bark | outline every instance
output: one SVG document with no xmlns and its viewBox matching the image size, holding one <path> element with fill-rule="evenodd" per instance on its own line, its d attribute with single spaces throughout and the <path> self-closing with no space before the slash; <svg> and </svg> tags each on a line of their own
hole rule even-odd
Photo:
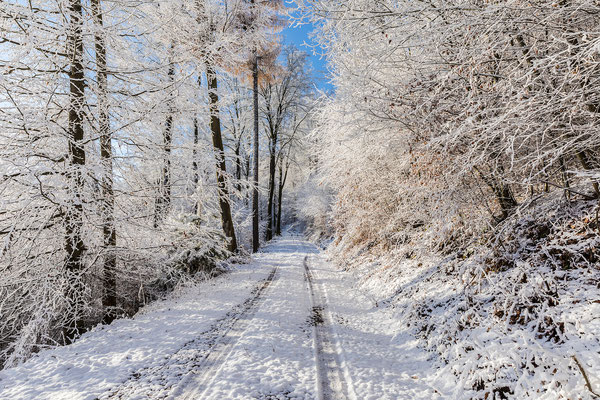
<svg viewBox="0 0 600 400">
<path fill-rule="evenodd" d="M 259 248 L 259 195 L 258 191 L 259 177 L 259 134 L 258 95 L 259 97 L 258 88 L 258 59 L 255 51 L 253 63 L 253 86 L 254 108 L 254 179 L 252 208 L 253 210 L 253 252 L 257 252 Z"/>
<path fill-rule="evenodd" d="M 173 111 L 172 99 L 169 99 L 169 102 L 167 114 L 165 122 L 165 127 L 163 139 L 163 163 L 160 181 L 159 184 L 159 192 L 156 201 L 154 227 L 158 228 L 159 224 L 164 218 L 168 212 L 171 202 L 171 196 L 172 192 L 171 185 L 171 159 L 172 143 L 173 121 Z M 168 78 L 170 83 L 174 82 L 175 69 L 172 60 L 169 60 Z"/>
<path fill-rule="evenodd" d="M 234 252 L 237 250 L 237 242 L 232 217 L 229 199 L 229 193 L 226 179 L 227 175 L 224 149 L 222 137 L 219 113 L 218 82 L 216 73 L 211 62 L 207 61 L 206 66 L 209 91 L 210 125 L 216 157 L 217 165 L 217 180 L 219 195 L 219 200 L 221 211 L 222 224 L 225 235 L 229 239 L 228 248 L 229 251 Z"/>
<path fill-rule="evenodd" d="M 164 208 L 163 213 L 167 212 L 170 206 L 171 200 L 171 194 L 172 190 L 171 185 L 171 160 L 172 144 L 173 122 L 173 111 L 172 98 L 169 102 L 169 108 L 165 123 L 164 140 L 164 153 L 163 172 L 162 176 L 163 182 L 163 192 Z M 168 76 L 171 83 L 174 81 L 174 76 L 175 72 L 173 63 L 171 62 L 169 67 Z"/>
<path fill-rule="evenodd" d="M 242 189 L 241 184 L 242 166 L 242 162 L 240 157 L 241 151 L 241 135 L 236 144 L 235 151 L 235 163 L 236 169 L 235 173 L 236 181 L 236 190 L 240 193 Z"/>
<path fill-rule="evenodd" d="M 491 173 L 488 175 L 483 174 L 479 169 L 475 168 L 484 183 L 490 187 L 495 196 L 501 211 L 501 216 L 497 219 L 501 221 L 507 218 L 518 205 L 518 204 L 509 185 L 500 181 L 498 178 Z M 501 169 L 501 175 L 503 172 Z"/>
<path fill-rule="evenodd" d="M 250 154 L 246 154 L 245 159 L 245 179 L 247 184 L 251 183 L 250 182 L 250 166 L 251 156 Z M 250 199 L 250 193 L 247 189 L 245 199 L 245 205 L 249 207 Z"/>
<path fill-rule="evenodd" d="M 196 191 L 199 180 L 198 163 L 197 161 L 198 157 L 198 153 L 197 149 L 199 141 L 199 128 L 198 119 L 194 117 L 193 146 L 193 163 L 192 161 L 193 179 L 194 188 Z"/>
<path fill-rule="evenodd" d="M 67 177 L 72 188 L 73 194 L 68 210 L 65 214 L 65 249 L 66 255 L 65 266 L 69 283 L 66 295 L 69 311 L 72 316 L 71 321 L 63 331 L 67 342 L 72 342 L 84 327 L 82 316 L 84 305 L 83 298 L 85 289 L 82 279 L 84 268 L 84 259 L 85 247 L 82 236 L 83 226 L 83 202 L 82 195 L 84 187 L 83 171 L 86 161 L 86 155 L 84 147 L 84 122 L 83 109 L 85 102 L 84 94 L 85 88 L 83 57 L 84 48 L 82 30 L 83 20 L 82 5 L 80 0 L 69 0 L 69 14 L 70 20 L 67 41 L 68 41 L 70 61 L 69 78 L 69 103 L 68 126 L 69 142 L 68 151 L 69 155 Z"/>
<path fill-rule="evenodd" d="M 100 0 L 91 0 L 92 13 L 97 30 L 94 37 L 96 57 L 98 93 L 98 113 L 100 140 L 100 152 L 102 167 L 102 178 L 101 182 L 102 198 L 103 236 L 104 263 L 103 270 L 103 292 L 102 303 L 104 310 L 103 323 L 110 323 L 115 317 L 114 310 L 117 304 L 116 291 L 116 270 L 117 260 L 115 252 L 117 239 L 115 225 L 115 214 L 113 179 L 112 150 L 112 139 L 110 129 L 110 121 L 108 109 L 108 97 L 106 49 L 106 43 L 103 31 L 103 17 Z"/>
<path fill-rule="evenodd" d="M 562 177 L 563 181 L 564 191 L 564 196 L 568 203 L 570 203 L 571 199 L 570 186 L 570 182 L 567 170 L 564 159 L 562 156 L 559 159 L 559 163 Z"/>
<path fill-rule="evenodd" d="M 278 136 L 278 132 L 275 130 L 271 130 L 270 156 L 269 177 L 268 200 L 267 215 L 267 219 L 266 240 L 268 241 L 272 239 L 273 235 L 273 229 L 274 225 L 273 216 L 273 208 L 275 188 L 276 162 L 277 155 L 276 152 Z"/>
<path fill-rule="evenodd" d="M 192 164 L 193 174 L 193 184 L 194 192 L 196 196 L 196 200 L 194 208 L 196 216 L 200 216 L 201 212 L 201 207 L 200 203 L 197 199 L 198 195 L 196 192 L 198 191 L 199 176 L 198 155 L 199 131 L 199 126 L 198 119 L 194 117 L 194 131 L 193 160 Z"/>
<path fill-rule="evenodd" d="M 284 176 L 283 171 L 283 159 L 279 166 L 279 176 L 278 195 L 278 199 L 276 219 L 276 235 L 279 236 L 281 235 L 281 229 L 282 209 L 283 195 L 283 191 L 287 177 L 287 168 Z"/>
<path fill-rule="evenodd" d="M 242 150 L 242 143 L 245 131 L 245 129 L 240 126 L 239 131 L 237 126 L 241 118 L 241 112 L 239 103 L 237 100 L 234 104 L 234 112 L 230 113 L 231 119 L 232 131 L 232 135 L 235 140 L 235 146 L 234 150 L 235 154 L 235 174 L 236 182 L 235 186 L 238 193 L 241 193 L 242 189 L 241 179 L 242 177 L 242 170 L 243 168 L 241 156 Z"/>
<path fill-rule="evenodd" d="M 494 192 L 500 205 L 502 214 L 501 219 L 503 220 L 507 218 L 510 214 L 517 206 L 518 204 L 515 198 L 509 185 L 504 183 L 496 182 L 494 188 Z"/>
</svg>

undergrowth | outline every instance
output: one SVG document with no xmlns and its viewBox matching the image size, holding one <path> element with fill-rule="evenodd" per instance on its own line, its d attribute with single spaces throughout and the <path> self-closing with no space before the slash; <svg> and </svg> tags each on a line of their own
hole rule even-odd
<svg viewBox="0 0 600 400">
<path fill-rule="evenodd" d="M 566 206 L 561 198 L 532 201 L 490 232 L 465 247 L 444 253 L 435 253 L 417 245 L 418 235 L 411 241 L 384 251 L 382 246 L 373 242 L 354 247 L 352 252 L 343 254 L 338 251 L 346 245 L 341 237 L 329 249 L 335 261 L 359 276 L 362 288 L 372 293 L 377 305 L 392 307 L 439 362 L 437 378 L 441 392 L 452 399 L 595 399 L 593 392 L 600 393 L 600 228 L 597 201 L 578 201 Z"/>
</svg>

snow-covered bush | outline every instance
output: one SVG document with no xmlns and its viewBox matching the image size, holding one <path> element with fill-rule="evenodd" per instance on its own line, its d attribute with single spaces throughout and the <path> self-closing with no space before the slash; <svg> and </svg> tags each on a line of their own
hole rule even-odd
<svg viewBox="0 0 600 400">
<path fill-rule="evenodd" d="M 359 277 L 360 285 L 379 306 L 390 307 L 404 323 L 409 325 L 424 347 L 432 353 L 432 360 L 437 363 L 436 384 L 447 398 L 464 399 L 548 399 L 570 398 L 593 399 L 583 374 L 590 379 L 592 390 L 597 391 L 600 366 L 597 362 L 600 332 L 597 316 L 600 306 L 600 267 L 598 226 L 596 220 L 597 202 L 582 201 L 565 208 L 564 200 L 557 196 L 522 207 L 519 214 L 502 223 L 502 230 L 487 242 L 472 244 L 468 251 L 456 252 L 444 257 L 440 254 L 411 256 L 411 246 L 399 245 L 383 255 L 379 252 L 364 252 L 349 258 L 341 254 L 335 246 L 329 248 L 332 259 Z"/>
<path fill-rule="evenodd" d="M 456 384 L 447 391 L 454 398 L 590 398 L 581 370 L 599 377 L 594 357 L 598 350 L 598 326 L 592 315 L 598 309 L 598 229 L 594 221 L 599 190 L 600 144 L 597 82 L 600 77 L 598 42 L 599 5 L 592 1 L 455 1 L 349 0 L 340 2 L 306 0 L 298 2 L 318 28 L 317 37 L 329 60 L 335 90 L 319 110 L 314 132 L 319 179 L 333 191 L 331 220 L 334 240 L 329 249 L 333 261 L 355 272 L 379 299 L 400 308 L 428 348 L 447 365 L 439 373 L 456 377 Z"/>
</svg>

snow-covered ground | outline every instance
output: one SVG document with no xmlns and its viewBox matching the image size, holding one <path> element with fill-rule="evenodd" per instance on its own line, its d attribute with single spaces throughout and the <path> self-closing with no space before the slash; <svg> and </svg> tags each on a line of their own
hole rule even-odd
<svg viewBox="0 0 600 400">
<path fill-rule="evenodd" d="M 145 399 L 149 398 L 230 399 L 302 399 L 325 398 L 380 399 L 431 399 L 439 397 L 432 381 L 434 363 L 428 360 L 429 353 L 421 350 L 403 322 L 393 318 L 389 309 L 379 307 L 353 288 L 354 282 L 348 275 L 335 269 L 325 260 L 316 247 L 298 237 L 286 236 L 270 245 L 249 264 L 236 267 L 232 272 L 178 292 L 170 299 L 152 304 L 132 319 L 115 321 L 112 325 L 99 327 L 87 333 L 73 345 L 42 352 L 22 365 L 0 372 L 0 399 Z M 339 372 L 336 379 L 343 382 L 332 383 L 335 370 Z"/>
<path fill-rule="evenodd" d="M 346 269 L 354 278 L 343 276 L 371 302 L 394 313 L 392 320 L 411 329 L 411 333 L 428 352 L 439 368 L 427 379 L 445 399 L 489 400 L 516 399 L 520 400 L 599 399 L 600 388 L 600 237 L 596 220 L 596 203 L 580 202 L 567 209 L 559 206 L 561 198 L 525 210 L 508 221 L 494 242 L 487 242 L 443 256 L 424 246 L 419 248 L 420 238 L 389 249 L 345 246 L 344 240 L 352 242 L 352 235 L 334 242 L 327 251 L 334 263 Z M 400 325 L 397 330 L 402 343 L 410 343 L 410 336 L 402 337 L 404 330 Z"/>
</svg>

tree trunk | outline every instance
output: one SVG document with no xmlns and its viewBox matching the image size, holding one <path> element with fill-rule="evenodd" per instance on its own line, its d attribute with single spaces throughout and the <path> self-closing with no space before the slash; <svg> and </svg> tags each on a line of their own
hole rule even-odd
<svg viewBox="0 0 600 400">
<path fill-rule="evenodd" d="M 199 180 L 198 161 L 197 163 L 198 153 L 198 149 L 197 149 L 199 141 L 199 128 L 198 119 L 194 118 L 193 144 L 193 150 L 192 154 L 193 160 L 192 164 L 193 176 L 193 181 L 194 189 L 196 191 Z"/>
<path fill-rule="evenodd" d="M 69 286 L 66 293 L 70 316 L 70 322 L 64 331 L 65 339 L 71 343 L 84 327 L 82 317 L 84 305 L 83 297 L 85 289 L 82 279 L 84 268 L 84 263 L 83 259 L 85 248 L 82 236 L 83 224 L 83 202 L 82 195 L 84 187 L 83 171 L 86 161 L 86 156 L 84 147 L 83 110 L 85 102 L 85 81 L 83 61 L 84 48 L 82 31 L 83 19 L 81 0 L 69 0 L 69 11 L 70 23 L 67 40 L 69 48 L 70 64 L 69 75 L 69 103 L 68 126 L 69 138 L 68 155 L 69 153 L 67 177 L 73 191 L 69 208 L 65 214 L 65 247 L 66 257 L 65 264 Z"/>
<path fill-rule="evenodd" d="M 481 178 L 490 188 L 494 194 L 497 200 L 501 210 L 501 214 L 500 218 L 495 218 L 500 221 L 505 220 L 518 205 L 518 204 L 509 185 L 502 182 L 492 173 L 486 176 L 477 168 L 475 168 Z M 500 168 L 500 174 L 504 173 L 503 168 Z"/>
<path fill-rule="evenodd" d="M 173 123 L 173 99 L 169 99 L 168 112 L 165 123 L 164 140 L 164 153 L 163 172 L 162 176 L 163 182 L 163 195 L 164 203 L 163 216 L 167 213 L 170 207 L 172 190 L 171 185 L 171 159 L 172 145 Z M 169 82 L 173 84 L 175 72 L 173 63 L 171 59 L 168 72 Z"/>
<path fill-rule="evenodd" d="M 273 220 L 273 208 L 275 188 L 276 162 L 276 158 L 277 139 L 278 135 L 276 131 L 272 131 L 271 137 L 270 152 L 269 182 L 268 195 L 267 220 L 266 239 L 268 241 L 272 239 L 273 235 L 273 229 L 274 225 Z"/>
<path fill-rule="evenodd" d="M 570 203 L 571 199 L 570 184 L 570 182 L 567 170 L 563 156 L 559 157 L 559 162 L 564 188 L 564 195 L 567 202 Z"/>
<path fill-rule="evenodd" d="M 251 156 L 249 153 L 245 155 L 245 179 L 248 186 L 246 187 L 249 187 L 250 179 L 250 166 Z M 249 206 L 250 198 L 250 192 L 246 189 L 245 204 L 247 206 Z"/>
<path fill-rule="evenodd" d="M 287 176 L 287 169 L 284 177 L 283 172 L 283 159 L 279 166 L 279 173 L 278 196 L 277 212 L 276 219 L 276 235 L 279 236 L 281 235 L 281 225 L 282 213 L 283 191 L 285 183 Z"/>
<path fill-rule="evenodd" d="M 163 139 L 163 164 L 161 176 L 159 184 L 159 192 L 156 201 L 154 228 L 158 228 L 159 224 L 164 218 L 168 212 L 171 202 L 171 159 L 170 161 L 172 144 L 173 118 L 173 101 L 170 97 L 165 123 L 165 127 Z M 174 82 L 175 71 L 171 56 L 169 62 L 168 78 L 170 83 Z M 173 49 L 171 45 L 171 52 Z"/>
<path fill-rule="evenodd" d="M 192 156 L 193 158 L 192 166 L 193 172 L 193 187 L 194 193 L 196 200 L 194 208 L 194 211 L 197 216 L 200 216 L 201 206 L 198 200 L 198 189 L 199 177 L 198 154 L 199 132 L 199 126 L 198 119 L 196 116 L 194 119 L 194 140 Z"/>
<path fill-rule="evenodd" d="M 253 68 L 253 86 L 254 108 L 254 180 L 252 210 L 253 208 L 253 252 L 257 252 L 259 248 L 259 194 L 258 190 L 259 178 L 259 125 L 258 104 L 259 106 L 258 97 L 259 96 L 258 89 L 258 60 L 256 52 L 254 53 Z"/>
<path fill-rule="evenodd" d="M 218 87 L 218 83 L 216 73 L 212 64 L 208 60 L 206 64 L 209 93 L 210 119 L 210 126 L 212 134 L 216 157 L 217 165 L 217 179 L 221 212 L 222 224 L 225 235 L 229 240 L 228 250 L 234 253 L 237 249 L 237 244 L 229 200 L 229 195 L 226 178 L 227 175 L 224 149 L 222 138 L 219 114 L 219 100 L 217 91 Z"/>
<path fill-rule="evenodd" d="M 95 46 L 97 70 L 98 98 L 98 115 L 100 135 L 100 152 L 102 167 L 102 203 L 101 207 L 103 222 L 103 248 L 105 255 L 103 273 L 103 292 L 102 303 L 104 310 L 103 323 L 110 323 L 115 317 L 114 311 L 117 304 L 116 297 L 116 268 L 117 260 L 115 252 L 116 242 L 115 215 L 113 180 L 112 147 L 108 106 L 108 98 L 106 48 L 106 44 L 103 32 L 103 17 L 100 0 L 91 0 L 92 13 L 97 30 L 95 34 Z"/>
<path fill-rule="evenodd" d="M 235 162 L 236 170 L 235 174 L 236 180 L 236 190 L 240 193 L 242 189 L 241 185 L 242 169 L 242 162 L 240 157 L 241 153 L 241 136 L 236 143 L 235 152 Z"/>
<path fill-rule="evenodd" d="M 496 187 L 494 190 L 495 193 L 501 208 L 502 214 L 501 219 L 503 220 L 507 218 L 518 204 L 514 197 L 511 189 L 509 185 L 502 183 L 496 182 Z"/>
</svg>

